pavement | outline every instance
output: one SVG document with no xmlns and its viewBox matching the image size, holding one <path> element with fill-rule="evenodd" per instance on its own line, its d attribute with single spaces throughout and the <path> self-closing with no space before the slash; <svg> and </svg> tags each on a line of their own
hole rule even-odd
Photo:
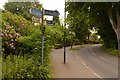
<svg viewBox="0 0 120 80">
<path fill-rule="evenodd" d="M 78 51 L 68 50 L 71 48 L 67 47 L 66 49 L 67 55 L 67 59 L 66 64 L 63 63 L 64 59 L 63 49 L 59 49 L 55 50 L 52 51 L 52 57 L 51 55 L 52 59 L 52 63 L 53 67 L 52 65 L 53 70 L 53 74 L 54 78 L 99 78 L 95 75 L 90 73 L 92 72 L 91 71 L 87 69 L 86 68 L 82 63 L 79 63 L 81 62 L 77 59 L 75 53 Z"/>
<path fill-rule="evenodd" d="M 95 45 L 89 46 L 91 45 L 87 46 L 89 45 L 85 46 L 85 47 L 75 51 L 76 50 L 70 50 L 70 47 L 68 47 L 66 48 L 67 56 L 67 60 L 65 64 L 63 63 L 64 59 L 64 53 L 63 48 L 61 49 L 56 49 L 51 52 L 52 71 L 54 79 L 55 78 L 101 78 L 99 79 L 104 78 L 116 78 L 118 77 L 117 73 L 118 75 L 118 67 L 117 63 L 118 64 L 117 60 L 119 60 L 115 57 L 107 54 L 103 54 L 105 53 L 100 49 L 100 45 Z M 76 47 L 78 46 L 73 46 Z"/>
</svg>

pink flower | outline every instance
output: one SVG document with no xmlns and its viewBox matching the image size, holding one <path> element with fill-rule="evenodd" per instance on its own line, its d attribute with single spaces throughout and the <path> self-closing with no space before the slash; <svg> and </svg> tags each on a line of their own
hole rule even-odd
<svg viewBox="0 0 120 80">
<path fill-rule="evenodd" d="M 13 45 L 15 43 L 10 43 Z"/>
<path fill-rule="evenodd" d="M 13 37 L 10 33 L 9 36 L 11 39 Z"/>
<path fill-rule="evenodd" d="M 14 46 L 12 45 L 9 47 L 14 48 Z"/>
<path fill-rule="evenodd" d="M 4 37 L 4 35 L 5 34 L 1 33 L 1 36 Z"/>
</svg>

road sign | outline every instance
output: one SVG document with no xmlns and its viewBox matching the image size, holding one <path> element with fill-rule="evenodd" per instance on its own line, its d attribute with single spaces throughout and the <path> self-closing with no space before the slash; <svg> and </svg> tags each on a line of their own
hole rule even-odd
<svg viewBox="0 0 120 80">
<path fill-rule="evenodd" d="M 40 18 L 32 17 L 32 21 L 38 23 L 42 23 L 42 19 Z"/>
<path fill-rule="evenodd" d="M 30 9 L 30 13 L 36 15 L 40 17 L 42 16 L 42 12 L 38 10 L 34 9 Z"/>
<path fill-rule="evenodd" d="M 45 25 L 55 25 L 55 22 L 50 20 L 46 20 L 45 23 Z"/>
<path fill-rule="evenodd" d="M 59 16 L 60 14 L 56 9 L 55 11 L 49 10 L 44 10 L 44 15 L 55 16 Z"/>
</svg>

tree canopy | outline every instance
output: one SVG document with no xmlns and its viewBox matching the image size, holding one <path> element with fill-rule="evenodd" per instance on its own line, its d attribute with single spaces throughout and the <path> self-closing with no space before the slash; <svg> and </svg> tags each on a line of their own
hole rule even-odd
<svg viewBox="0 0 120 80">
<path fill-rule="evenodd" d="M 98 30 L 97 34 L 99 34 L 103 40 L 106 47 L 110 47 L 117 48 L 116 46 L 118 45 L 118 50 L 120 45 L 118 38 L 119 40 L 119 33 L 120 31 L 118 32 L 116 32 L 116 28 L 117 29 L 119 30 L 119 23 L 120 17 L 119 19 L 120 13 L 120 2 L 103 2 L 105 3 L 101 2 L 89 2 L 91 3 L 85 2 L 87 3 L 83 2 L 77 2 L 71 3 L 73 2 L 67 2 L 66 8 L 69 14 L 68 15 L 68 21 L 69 27 L 74 26 L 72 27 L 76 28 L 75 32 L 79 32 L 80 34 L 80 32 L 83 34 L 82 30 L 81 32 L 80 30 L 81 27 L 80 26 L 84 24 L 80 22 L 83 21 L 85 23 L 82 29 L 83 31 L 85 28 L 87 33 L 89 31 L 86 29 L 91 29 L 92 27 L 96 27 Z M 78 36 L 84 37 L 85 35 L 83 36 L 79 35 Z M 80 25 L 74 25 L 78 23 Z M 78 27 L 79 29 L 77 29 Z M 83 33 L 85 34 L 85 32 Z"/>
<path fill-rule="evenodd" d="M 32 14 L 30 14 L 30 9 L 33 8 L 39 10 L 41 10 L 42 5 L 38 2 L 8 2 L 7 4 L 6 2 L 4 6 L 5 10 L 6 10 L 14 14 L 20 15 L 27 19 L 28 20 L 30 20 L 31 22 L 32 18 Z"/>
</svg>

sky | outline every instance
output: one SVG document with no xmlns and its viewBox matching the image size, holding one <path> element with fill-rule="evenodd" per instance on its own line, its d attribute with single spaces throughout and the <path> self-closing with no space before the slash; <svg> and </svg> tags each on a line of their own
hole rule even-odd
<svg viewBox="0 0 120 80">
<path fill-rule="evenodd" d="M 43 8 L 49 10 L 58 10 L 60 14 L 60 17 L 59 15 L 60 19 L 62 19 L 63 21 L 64 15 L 64 2 L 65 4 L 64 0 L 38 0 L 43 4 Z"/>
<path fill-rule="evenodd" d="M 58 10 L 60 14 L 60 17 L 59 15 L 60 19 L 62 19 L 63 21 L 64 17 L 64 2 L 65 4 L 64 0 L 39 0 L 41 4 L 42 4 L 44 9 L 51 10 Z M 0 9 L 3 9 L 3 6 L 5 2 L 8 2 L 8 0 L 0 0 Z M 52 17 L 48 17 L 48 18 L 50 21 Z"/>
</svg>

